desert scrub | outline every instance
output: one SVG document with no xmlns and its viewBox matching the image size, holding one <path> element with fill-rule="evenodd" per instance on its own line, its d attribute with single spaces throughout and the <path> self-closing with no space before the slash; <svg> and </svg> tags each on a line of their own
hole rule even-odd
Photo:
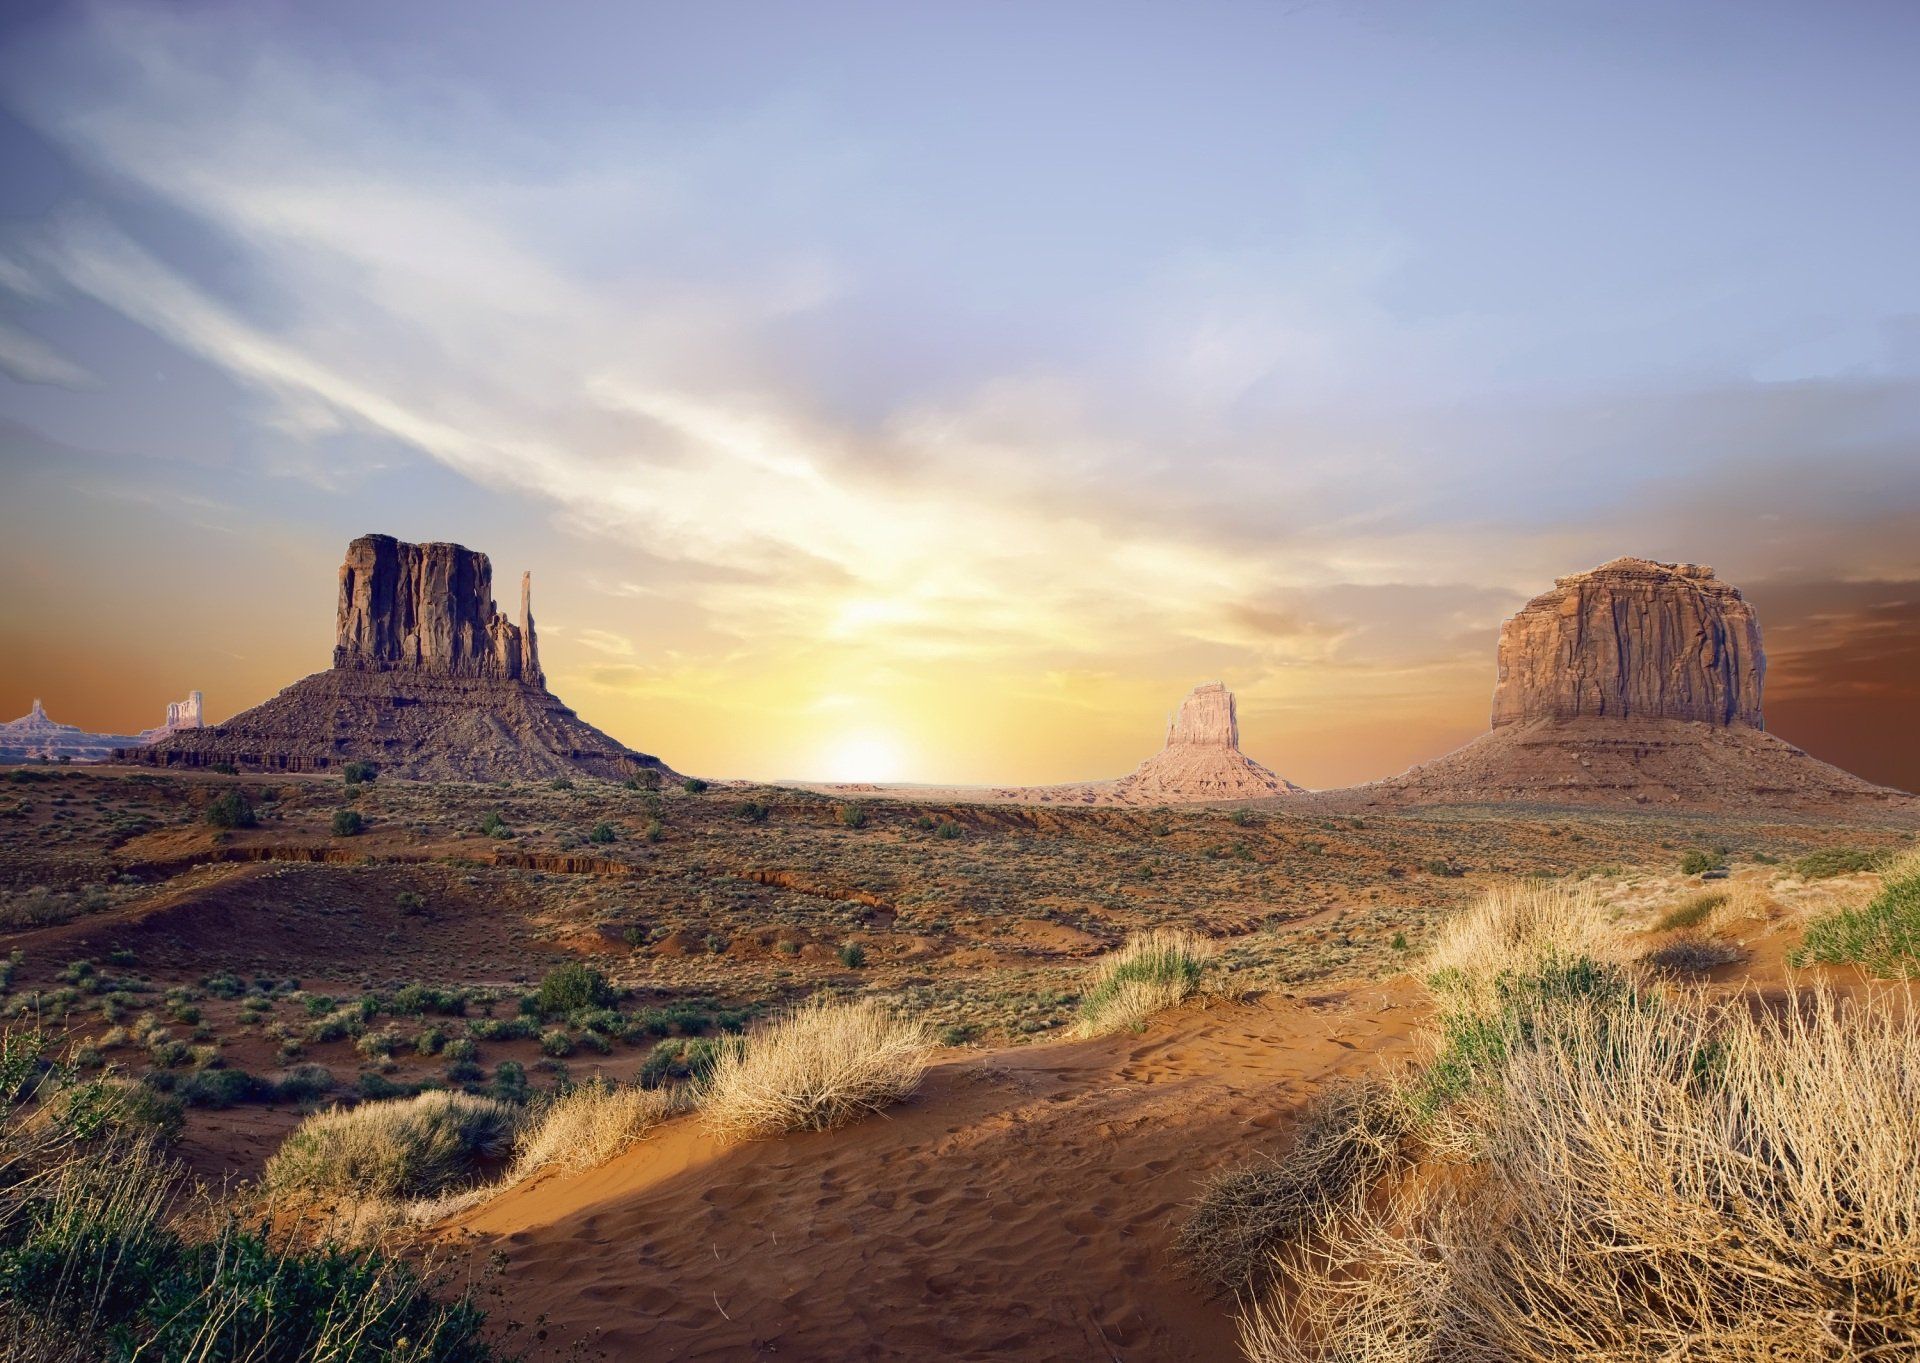
<svg viewBox="0 0 1920 1363">
<path fill-rule="evenodd" d="M 530 1116 L 521 1133 L 510 1179 L 521 1180 L 546 1167 L 587 1168 L 606 1162 L 679 1110 L 681 1099 L 671 1090 L 612 1085 L 603 1081 L 591 1081 L 550 1098 Z"/>
<path fill-rule="evenodd" d="M 1791 957 L 1796 966 L 1858 964 L 1877 977 L 1910 979 L 1920 975 L 1920 853 L 1909 853 L 1886 868 L 1881 890 L 1864 905 L 1838 909 L 1815 918 L 1806 929 L 1801 946 Z"/>
<path fill-rule="evenodd" d="M 286 1140 L 265 1167 L 265 1181 L 270 1188 L 346 1196 L 407 1197 L 433 1195 L 471 1177 L 480 1161 L 504 1157 L 512 1146 L 519 1115 L 518 1109 L 493 1099 L 431 1090 L 410 1098 L 333 1109 L 308 1117 Z"/>
<path fill-rule="evenodd" d="M 1694 895 L 1665 911 L 1653 924 L 1653 931 L 1666 931 L 1697 927 L 1730 902 L 1730 895 L 1723 891 L 1710 891 Z"/>
<path fill-rule="evenodd" d="M 1200 1199 L 1175 1244 L 1195 1274 L 1222 1292 L 1240 1293 L 1264 1285 L 1273 1266 L 1275 1253 L 1298 1243 L 1317 1230 L 1330 1208 L 1347 1207 L 1403 1162 L 1402 1151 L 1412 1115 L 1391 1087 L 1379 1080 L 1337 1082 L 1317 1094 L 1304 1109 L 1292 1147 L 1282 1159 L 1265 1158 L 1216 1174 L 1203 1185 Z"/>
<path fill-rule="evenodd" d="M 655 1089 L 683 1080 L 701 1083 L 708 1079 L 726 1041 L 717 1039 L 669 1037 L 660 1041 L 647 1056 L 638 1074 L 638 1081 L 644 1088 Z"/>
<path fill-rule="evenodd" d="M 1181 1003 L 1197 991 L 1207 966 L 1216 953 L 1212 943 L 1198 934 L 1178 929 L 1154 929 L 1129 938 L 1122 948 L 1099 961 L 1081 1001 L 1079 1031 L 1086 1037 L 1140 1027 L 1153 1014 Z"/>
<path fill-rule="evenodd" d="M 1810 853 L 1795 860 L 1791 865 L 1791 873 L 1802 880 L 1827 879 L 1843 875 L 1877 871 L 1886 867 L 1894 856 L 1885 849 L 1827 848 Z"/>
<path fill-rule="evenodd" d="M 36 1111 L 0 1113 L 0 1159 L 9 1175 L 0 1181 L 0 1353 L 10 1359 L 193 1359 L 201 1363 L 367 1363 L 391 1359 L 414 1363 L 482 1363 L 493 1356 L 479 1334 L 483 1315 L 464 1300 L 446 1306 L 433 1300 L 425 1284 L 399 1261 L 325 1245 L 298 1248 L 247 1228 L 216 1205 L 174 1223 L 182 1180 L 153 1137 L 155 1099 L 135 1086 L 97 1083 L 69 1086 L 59 1080 Z"/>
<path fill-rule="evenodd" d="M 744 1039 L 723 1045 L 699 1097 L 707 1123 L 724 1136 L 752 1139 L 803 1130 L 829 1130 L 905 1099 L 919 1086 L 934 1045 L 922 1024 L 897 1017 L 870 1000 L 844 1004 L 815 1001 L 750 1030 Z"/>
<path fill-rule="evenodd" d="M 575 962 L 558 967 L 543 977 L 533 1004 L 539 1016 L 547 1018 L 567 1015 L 581 1009 L 605 1007 L 614 1001 L 615 994 L 606 977 L 600 972 L 585 964 Z"/>
<path fill-rule="evenodd" d="M 248 828 L 255 826 L 257 818 L 254 808 L 244 793 L 238 790 L 230 790 L 222 793 L 208 804 L 205 815 L 206 822 L 215 827 L 223 829 Z"/>
<path fill-rule="evenodd" d="M 1920 1354 L 1920 1202 L 1910 1171 L 1920 1140 L 1920 1018 L 1811 992 L 1774 1011 L 1689 996 L 1663 1009 L 1570 1008 L 1555 1045 L 1509 1050 L 1496 1082 L 1477 1089 L 1445 1114 L 1487 1158 L 1437 1163 L 1376 1199 L 1328 1214 L 1312 1241 L 1284 1253 L 1274 1272 L 1289 1288 L 1242 1317 L 1242 1346 L 1253 1363 L 1432 1358 L 1468 1363 L 1674 1359 L 1715 1363 L 1910 1358 Z"/>
<path fill-rule="evenodd" d="M 365 820 L 358 810 L 343 808 L 334 811 L 331 820 L 331 834 L 336 837 L 346 837 L 355 836 L 362 832 L 365 826 Z"/>
</svg>

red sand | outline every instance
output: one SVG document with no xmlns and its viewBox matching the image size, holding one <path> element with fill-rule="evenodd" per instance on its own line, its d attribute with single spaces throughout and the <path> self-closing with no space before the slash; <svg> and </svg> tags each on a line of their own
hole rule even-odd
<svg viewBox="0 0 1920 1363">
<path fill-rule="evenodd" d="M 1156 1021 L 1147 1032 L 964 1056 L 937 1065 L 912 1103 L 840 1131 L 725 1147 L 686 1117 L 600 1169 L 542 1179 L 508 1192 L 451 1224 L 479 1269 L 496 1249 L 505 1255 L 495 1315 L 545 1325 L 535 1358 L 558 1357 L 576 1343 L 615 1358 L 733 1359 L 767 1353 L 790 1359 L 923 1358 L 1217 1360 L 1235 1355 L 1230 1303 L 1209 1299 L 1181 1273 L 1169 1249 L 1200 1179 L 1214 1168 L 1282 1147 L 1296 1105 L 1331 1078 L 1402 1060 L 1423 1008 L 1409 980 L 1314 995 L 1185 1009 Z"/>
</svg>

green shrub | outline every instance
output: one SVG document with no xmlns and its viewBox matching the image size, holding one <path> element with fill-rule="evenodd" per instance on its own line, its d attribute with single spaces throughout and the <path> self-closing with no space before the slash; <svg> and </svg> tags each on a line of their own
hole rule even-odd
<svg viewBox="0 0 1920 1363">
<path fill-rule="evenodd" d="M 553 969 L 543 978 L 535 998 L 535 1011 L 543 1018 L 564 1016 L 585 1008 L 604 1007 L 614 1002 L 615 994 L 607 979 L 601 972 L 581 962 L 572 962 Z"/>
<path fill-rule="evenodd" d="M 225 1109 L 250 1101 L 273 1097 L 273 1088 L 242 1069 L 210 1068 L 197 1071 L 182 1078 L 174 1089 L 175 1095 L 189 1107 Z"/>
<path fill-rule="evenodd" d="M 595 844 L 610 844 L 615 840 L 616 834 L 614 827 L 609 823 L 603 821 L 595 825 L 589 834 L 589 841 Z"/>
<path fill-rule="evenodd" d="M 563 1058 L 572 1054 L 574 1049 L 574 1041 L 565 1030 L 556 1028 L 544 1032 L 540 1039 L 540 1046 L 543 1054 L 555 1058 Z"/>
<path fill-rule="evenodd" d="M 228 829 L 253 827 L 257 822 L 255 811 L 243 792 L 236 790 L 229 790 L 220 794 L 208 805 L 205 817 L 207 822 L 217 828 Z"/>
<path fill-rule="evenodd" d="M 684 791 L 691 795 L 699 795 L 710 789 L 708 783 L 698 778 L 688 778 L 682 783 Z"/>
<path fill-rule="evenodd" d="M 1723 859 L 1718 853 L 1695 850 L 1688 853 L 1683 857 L 1680 868 L 1683 875 L 1698 875 L 1719 869 L 1723 866 Z"/>
<path fill-rule="evenodd" d="M 549 782 L 550 789 L 558 791 L 571 791 L 574 787 L 574 782 L 568 777 L 556 777 Z"/>
<path fill-rule="evenodd" d="M 664 828 L 660 820 L 654 819 L 648 825 L 644 834 L 645 841 L 651 844 L 658 844 L 664 838 Z"/>
<path fill-rule="evenodd" d="M 857 802 L 841 804 L 839 811 L 839 822 L 845 827 L 851 829 L 863 828 L 868 823 L 868 813 L 865 806 Z"/>
<path fill-rule="evenodd" d="M 1826 879 L 1848 874 L 1878 871 L 1884 868 L 1892 858 L 1892 854 L 1884 849 L 1829 848 L 1818 850 L 1796 859 L 1791 866 L 1792 874 L 1804 880 Z"/>
<path fill-rule="evenodd" d="M 494 1095 L 502 1100 L 518 1102 L 524 1101 L 528 1093 L 528 1083 L 524 1066 L 519 1061 L 503 1060 L 496 1068 L 493 1083 Z"/>
<path fill-rule="evenodd" d="M 940 822 L 934 833 L 935 837 L 942 840 L 957 840 L 963 836 L 963 830 L 957 822 L 951 819 L 947 819 Z"/>
<path fill-rule="evenodd" d="M 1180 1003 L 1197 991 L 1205 969 L 1215 952 L 1209 940 L 1181 929 L 1157 929 L 1133 935 L 1120 949 L 1094 965 L 1091 984 L 1081 999 L 1079 1030 L 1086 1036 L 1141 1027 L 1152 1014 Z"/>
<path fill-rule="evenodd" d="M 866 962 L 867 956 L 865 948 L 857 942 L 847 942 L 838 950 L 838 958 L 842 965 L 850 969 L 861 969 Z"/>
<path fill-rule="evenodd" d="M 735 815 L 747 823 L 766 823 L 771 813 L 771 806 L 759 801 L 747 800 L 736 806 Z"/>
<path fill-rule="evenodd" d="M 275 1085 L 275 1096 L 281 1100 L 291 1102 L 309 1101 L 332 1091 L 336 1085 L 336 1078 L 329 1069 L 317 1064 L 300 1064 L 291 1068 Z"/>
<path fill-rule="evenodd" d="M 183 1123 L 182 1104 L 178 1098 L 163 1094 L 147 1084 L 107 1076 L 92 1081 L 58 1086 L 34 1114 L 33 1125 L 82 1142 L 100 1139 L 141 1140 L 167 1145 L 178 1137 Z"/>
<path fill-rule="evenodd" d="M 645 1088 L 657 1088 L 671 1082 L 704 1081 L 711 1072 L 722 1047 L 728 1043 L 707 1038 L 672 1038 L 663 1039 L 646 1058 L 639 1072 L 639 1081 Z"/>
<path fill-rule="evenodd" d="M 480 1332 L 484 1316 L 466 1300 L 441 1306 L 407 1265 L 370 1251 L 351 1251 L 330 1245 L 297 1250 L 231 1221 L 205 1239 L 189 1239 L 165 1224 L 173 1176 L 145 1147 L 108 1145 L 72 1151 L 33 1183 L 40 1196 L 7 1195 L 0 1221 L 0 1288 L 9 1358 L 193 1359 L 197 1363 L 368 1363 L 391 1359 L 415 1363 L 483 1363 L 493 1357 Z"/>
<path fill-rule="evenodd" d="M 1920 854 L 1905 859 L 1890 869 L 1881 891 L 1863 906 L 1840 908 L 1816 918 L 1808 925 L 1801 946 L 1791 958 L 1796 966 L 1857 964 L 1879 978 L 1920 978 Z"/>
<path fill-rule="evenodd" d="M 478 824 L 478 830 L 482 835 L 492 838 L 504 838 L 509 836 L 509 831 L 499 810 L 494 810 L 486 814 Z"/>
<path fill-rule="evenodd" d="M 377 774 L 377 769 L 374 764 L 361 760 L 353 760 L 345 763 L 342 769 L 346 784 L 353 785 L 375 781 Z"/>
<path fill-rule="evenodd" d="M 334 811 L 331 821 L 331 832 L 334 837 L 348 837 L 357 835 L 364 830 L 365 820 L 358 810 L 342 808 Z"/>
<path fill-rule="evenodd" d="M 1512 1049 L 1553 1042 L 1567 1022 L 1595 1006 L 1634 1006 L 1651 1000 L 1635 993 L 1630 979 L 1616 967 L 1579 954 L 1564 957 L 1547 955 L 1529 972 L 1503 972 L 1492 980 L 1492 1007 L 1460 1006 L 1447 1002 L 1445 981 L 1435 980 L 1444 1003 L 1439 1018 L 1440 1045 L 1412 1099 L 1416 1110 L 1425 1115 L 1463 1095 L 1486 1075 L 1497 1070 Z"/>
</svg>

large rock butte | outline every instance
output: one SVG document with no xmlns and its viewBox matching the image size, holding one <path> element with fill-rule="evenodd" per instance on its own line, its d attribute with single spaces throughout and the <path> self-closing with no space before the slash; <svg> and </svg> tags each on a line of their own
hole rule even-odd
<svg viewBox="0 0 1920 1363">
<path fill-rule="evenodd" d="M 1763 728 L 1761 696 L 1766 664 L 1756 614 L 1737 589 L 1716 579 L 1712 568 L 1625 557 L 1586 572 L 1557 579 L 1554 589 L 1533 599 L 1501 627 L 1498 651 L 1498 678 L 1493 701 L 1492 727 L 1543 719 L 1609 718 L 1668 719 Z"/>
<path fill-rule="evenodd" d="M 268 701 L 217 726 L 179 732 L 145 748 L 122 750 L 121 759 L 170 766 L 233 765 L 240 768 L 288 771 L 323 770 L 354 760 L 372 762 L 383 774 L 422 779 L 532 779 L 581 774 L 619 779 L 648 770 L 673 775 L 657 758 L 633 751 L 585 722 L 546 689 L 530 605 L 530 575 L 522 575 L 519 621 L 504 616 L 492 600 L 492 567 L 486 554 L 448 543 L 411 544 L 383 534 L 353 540 L 340 570 L 333 667 L 297 682 Z"/>
<path fill-rule="evenodd" d="M 1530 601 L 1501 628 L 1491 731 L 1456 751 L 1391 779 L 1328 795 L 1329 802 L 1397 805 L 1507 803 L 1585 806 L 1660 806 L 1738 811 L 1808 810 L 1875 803 L 1910 810 L 1913 797 L 1868 783 L 1764 731 L 1762 701 L 1765 665 L 1758 619 L 1736 588 L 1719 581 L 1710 568 L 1622 557 L 1589 572 L 1558 579 L 1554 589 Z"/>
</svg>

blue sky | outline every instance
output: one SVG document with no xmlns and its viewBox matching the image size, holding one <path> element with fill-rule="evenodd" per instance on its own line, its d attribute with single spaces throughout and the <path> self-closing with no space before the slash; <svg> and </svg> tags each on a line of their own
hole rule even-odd
<svg viewBox="0 0 1920 1363">
<path fill-rule="evenodd" d="M 51 5 L 15 7 L 0 48 L 0 564 L 19 585 L 0 622 L 22 645 L 0 673 L 0 709 L 44 693 L 58 715 L 124 730 L 191 685 L 229 713 L 325 661 L 333 565 L 353 533 L 461 539 L 535 575 L 555 687 L 592 720 L 686 768 L 737 774 L 1033 780 L 1109 774 L 1151 744 L 1160 713 L 1191 683 L 1219 675 L 1240 691 L 1249 748 L 1312 785 L 1389 774 L 1482 726 L 1496 622 L 1553 577 L 1626 553 L 1712 562 L 1758 601 L 1776 656 L 1826 656 L 1915 594 L 1920 473 L 1920 185 L 1910 149 L 1920 122 L 1920 10 L 1904 4 L 1328 3 L 1256 5 Z M 152 610 L 151 581 L 201 585 Z"/>
</svg>

